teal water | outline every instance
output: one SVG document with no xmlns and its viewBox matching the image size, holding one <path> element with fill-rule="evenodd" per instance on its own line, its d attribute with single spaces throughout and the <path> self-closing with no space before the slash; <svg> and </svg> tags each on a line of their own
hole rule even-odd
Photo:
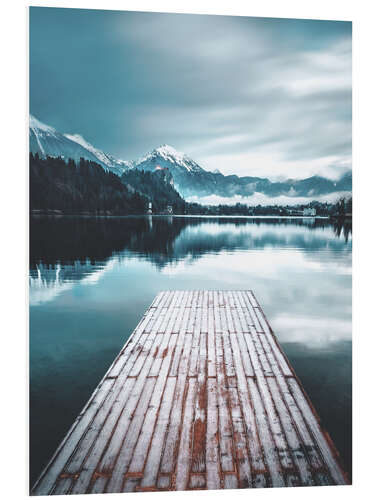
<svg viewBox="0 0 375 500">
<path fill-rule="evenodd" d="M 252 289 L 262 306 L 277 336 L 341 455 L 346 469 L 351 473 L 351 273 L 352 243 L 351 227 L 333 224 L 321 219 L 150 217 L 112 218 L 32 218 L 30 228 L 30 482 L 34 482 L 150 303 L 161 289 Z"/>
</svg>

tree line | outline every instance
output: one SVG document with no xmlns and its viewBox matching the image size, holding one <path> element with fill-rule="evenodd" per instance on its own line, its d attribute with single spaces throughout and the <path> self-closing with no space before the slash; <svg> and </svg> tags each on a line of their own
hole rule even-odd
<svg viewBox="0 0 375 500">
<path fill-rule="evenodd" d="M 166 169 L 153 172 L 134 169 L 130 169 L 120 177 L 94 162 L 81 158 L 79 162 L 59 157 L 50 157 L 42 158 L 37 154 L 30 153 L 30 211 L 35 212 L 59 212 L 69 214 L 89 213 L 99 215 L 104 214 L 111 215 L 146 214 L 151 201 L 153 213 L 162 213 L 170 206 L 174 214 L 203 215 L 254 215 L 283 216 L 294 215 L 306 208 L 315 208 L 317 216 L 345 217 L 352 213 L 352 199 L 342 197 L 335 203 L 313 201 L 307 204 L 289 205 L 250 206 L 246 204 L 224 205 L 210 206 L 186 202 L 174 187 L 171 173 Z"/>
<path fill-rule="evenodd" d="M 71 159 L 67 161 L 60 157 L 52 157 L 42 158 L 37 154 L 30 153 L 30 160 L 29 164 L 30 172 L 29 182 L 30 196 L 30 210 L 34 212 L 58 212 L 75 214 L 80 213 L 121 215 L 134 214 L 144 214 L 150 201 L 156 212 L 166 209 L 169 204 L 178 212 L 184 213 L 185 207 L 184 201 L 162 173 L 156 172 L 130 171 L 121 177 L 109 171 L 105 171 L 99 164 L 82 158 L 77 163 Z"/>
</svg>

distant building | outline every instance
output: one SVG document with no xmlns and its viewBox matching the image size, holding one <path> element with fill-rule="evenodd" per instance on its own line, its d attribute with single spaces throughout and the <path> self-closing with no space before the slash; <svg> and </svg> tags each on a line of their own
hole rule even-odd
<svg viewBox="0 0 375 500">
<path fill-rule="evenodd" d="M 172 215 L 173 213 L 173 207 L 169 205 L 167 207 L 167 214 L 168 214 Z"/>
<path fill-rule="evenodd" d="M 316 216 L 316 209 L 314 208 L 304 208 L 303 211 L 303 215 L 306 216 Z"/>
<path fill-rule="evenodd" d="M 152 204 L 153 203 L 149 202 L 147 212 L 147 214 L 152 214 Z"/>
</svg>

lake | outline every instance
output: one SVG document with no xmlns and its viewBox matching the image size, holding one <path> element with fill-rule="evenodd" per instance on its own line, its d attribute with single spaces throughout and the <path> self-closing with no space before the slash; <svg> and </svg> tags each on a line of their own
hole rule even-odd
<svg viewBox="0 0 375 500">
<path fill-rule="evenodd" d="M 347 471 L 351 474 L 352 374 L 351 312 L 352 294 L 352 226 L 311 218 L 230 218 L 146 216 L 142 217 L 94 218 L 74 217 L 32 217 L 30 224 L 30 483 L 34 482 L 156 294 L 165 289 L 189 290 L 202 289 L 253 289 L 274 331 L 340 453 Z"/>
</svg>

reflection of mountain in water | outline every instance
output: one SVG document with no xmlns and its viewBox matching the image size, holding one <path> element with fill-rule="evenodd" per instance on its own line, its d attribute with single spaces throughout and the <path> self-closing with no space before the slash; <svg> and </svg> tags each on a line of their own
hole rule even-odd
<svg viewBox="0 0 375 500">
<path fill-rule="evenodd" d="M 334 226 L 328 221 L 321 219 L 259 219 L 237 218 L 157 217 L 97 218 L 64 218 L 32 218 L 30 225 L 30 285 L 38 302 L 53 296 L 65 289 L 70 288 L 75 281 L 93 283 L 117 261 L 117 257 L 133 255 L 140 259 L 145 259 L 162 269 L 169 263 L 188 258 L 194 260 L 208 253 L 232 252 L 238 250 L 255 250 L 275 247 L 282 248 L 297 248 L 310 253 L 323 249 L 334 252 L 345 252 L 351 245 L 351 227 L 340 227 L 336 222 Z"/>
</svg>

